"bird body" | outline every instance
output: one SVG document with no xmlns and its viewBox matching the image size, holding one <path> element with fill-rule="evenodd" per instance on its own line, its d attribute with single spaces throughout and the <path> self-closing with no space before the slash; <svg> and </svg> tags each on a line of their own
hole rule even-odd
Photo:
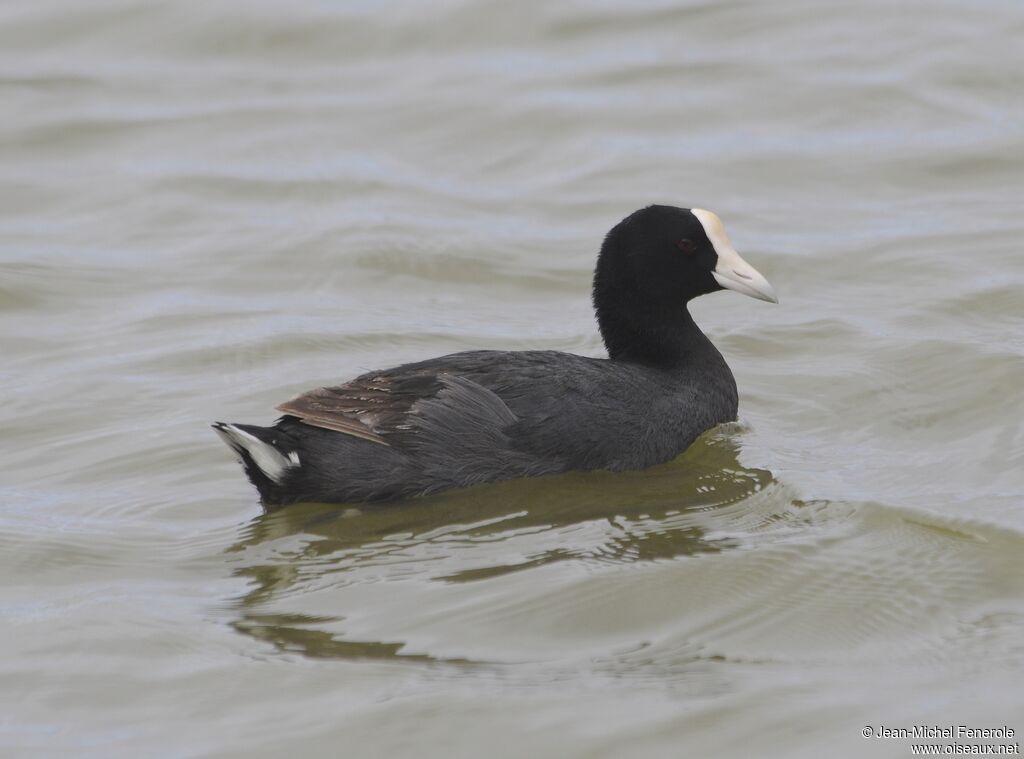
<svg viewBox="0 0 1024 759">
<path fill-rule="evenodd" d="M 610 358 L 594 358 L 553 351 L 467 351 L 368 373 L 342 385 L 315 389 L 278 406 L 285 415 L 272 427 L 217 423 L 213 427 L 236 453 L 268 509 L 298 501 L 363 502 L 395 499 L 488 482 L 576 470 L 644 468 L 673 459 L 709 428 L 737 418 L 737 387 L 723 356 L 693 322 L 686 305 L 690 297 L 722 288 L 715 269 L 724 258 L 742 286 L 759 288 L 758 297 L 775 300 L 769 284 L 731 250 L 717 217 L 699 218 L 704 212 L 653 205 L 626 218 L 605 238 L 595 275 L 594 304 Z"/>
</svg>

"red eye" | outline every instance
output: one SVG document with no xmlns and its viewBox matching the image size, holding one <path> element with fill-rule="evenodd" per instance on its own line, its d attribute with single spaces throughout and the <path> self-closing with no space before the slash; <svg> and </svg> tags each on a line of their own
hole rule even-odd
<svg viewBox="0 0 1024 759">
<path fill-rule="evenodd" d="M 695 252 L 696 246 L 692 240 L 684 238 L 678 241 L 676 245 L 683 253 L 691 254 Z"/>
</svg>

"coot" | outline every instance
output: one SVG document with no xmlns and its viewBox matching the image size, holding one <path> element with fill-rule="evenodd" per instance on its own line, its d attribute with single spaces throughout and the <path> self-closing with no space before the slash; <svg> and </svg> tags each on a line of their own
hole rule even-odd
<svg viewBox="0 0 1024 759">
<path fill-rule="evenodd" d="M 598 257 L 593 284 L 593 305 L 609 358 L 594 358 L 553 351 L 468 351 L 364 374 L 345 384 L 311 390 L 276 407 L 285 414 L 271 427 L 215 422 L 214 429 L 235 452 L 268 511 L 298 501 L 347 503 L 396 499 L 492 481 L 577 470 L 645 468 L 675 458 L 708 428 L 737 418 L 737 391 L 734 376 L 720 353 L 694 322 L 686 306 L 693 297 L 727 288 L 765 301 L 778 302 L 770 283 L 733 250 L 720 219 L 711 211 L 654 205 L 632 213 L 607 234 Z"/>
</svg>

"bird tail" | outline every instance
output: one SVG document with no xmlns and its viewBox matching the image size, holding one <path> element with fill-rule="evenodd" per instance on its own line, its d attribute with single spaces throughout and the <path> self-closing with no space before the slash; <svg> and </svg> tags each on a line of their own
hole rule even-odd
<svg viewBox="0 0 1024 759">
<path fill-rule="evenodd" d="M 211 426 L 234 452 L 243 466 L 248 477 L 259 492 L 264 503 L 273 503 L 279 500 L 282 485 L 289 472 L 302 466 L 299 455 L 291 438 L 275 428 L 217 422 Z"/>
</svg>

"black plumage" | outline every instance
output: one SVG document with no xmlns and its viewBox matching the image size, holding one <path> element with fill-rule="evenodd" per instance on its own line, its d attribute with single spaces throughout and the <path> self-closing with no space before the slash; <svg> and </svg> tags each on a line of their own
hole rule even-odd
<svg viewBox="0 0 1024 759">
<path fill-rule="evenodd" d="M 774 301 L 770 286 L 732 250 L 716 216 L 704 211 L 652 205 L 631 215 L 614 227 L 601 247 L 594 279 L 593 302 L 609 358 L 593 358 L 552 351 L 468 351 L 365 374 L 343 385 L 313 390 L 277 407 L 285 414 L 272 428 L 216 423 L 214 427 L 237 453 L 268 509 L 299 501 L 352 502 L 388 500 L 498 480 L 588 469 L 639 469 L 673 459 L 707 429 L 737 417 L 737 388 L 732 374 L 721 354 L 692 320 L 686 305 L 693 297 L 727 287 Z"/>
</svg>

